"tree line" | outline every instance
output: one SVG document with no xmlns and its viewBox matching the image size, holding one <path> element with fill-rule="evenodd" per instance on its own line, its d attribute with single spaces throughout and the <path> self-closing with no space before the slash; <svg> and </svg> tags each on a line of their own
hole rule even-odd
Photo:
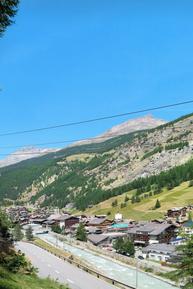
<svg viewBox="0 0 193 289">
<path fill-rule="evenodd" d="M 100 188 L 96 188 L 94 192 L 89 192 L 85 195 L 78 195 L 75 201 L 76 207 L 81 210 L 85 210 L 89 205 L 93 205 L 101 202 L 112 197 L 117 196 L 129 191 L 136 189 L 137 191 L 136 195 L 139 196 L 144 193 L 150 191 L 151 188 L 153 188 L 153 193 L 158 194 L 165 187 L 170 190 L 179 185 L 184 181 L 188 181 L 193 179 L 193 160 L 191 160 L 186 163 L 182 165 L 173 168 L 167 171 L 163 172 L 162 171 L 159 175 L 155 175 L 143 178 L 139 178 L 127 184 L 105 191 Z"/>
</svg>

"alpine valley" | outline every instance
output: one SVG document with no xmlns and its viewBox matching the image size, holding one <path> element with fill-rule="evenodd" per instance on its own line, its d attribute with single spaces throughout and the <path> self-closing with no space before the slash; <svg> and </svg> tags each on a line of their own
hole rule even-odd
<svg viewBox="0 0 193 289">
<path fill-rule="evenodd" d="M 190 184 L 193 177 L 193 114 L 182 117 L 171 122 L 167 122 L 148 116 L 129 121 L 114 127 L 99 137 L 76 143 L 63 149 L 48 151 L 44 150 L 45 154 L 41 156 L 32 157 L 26 160 L 20 159 L 15 163 L 4 162 L 0 170 L 0 199 L 2 203 L 13 201 L 20 204 L 29 203 L 44 206 L 55 206 L 76 211 L 86 210 L 87 213 L 105 213 L 111 215 L 120 210 L 124 215 L 135 219 L 161 217 L 169 207 L 182 205 L 193 204 L 193 189 Z M 162 206 L 155 210 L 153 205 L 158 198 Z"/>
</svg>

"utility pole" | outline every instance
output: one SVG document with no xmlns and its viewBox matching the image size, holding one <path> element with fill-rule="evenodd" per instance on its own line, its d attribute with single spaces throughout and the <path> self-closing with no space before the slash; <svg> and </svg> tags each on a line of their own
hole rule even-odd
<svg viewBox="0 0 193 289">
<path fill-rule="evenodd" d="M 138 275 L 139 271 L 139 260 L 143 260 L 143 257 L 141 256 L 137 256 L 136 259 L 136 289 L 140 288 L 139 287 L 139 282 L 138 277 L 139 273 Z"/>
<path fill-rule="evenodd" d="M 58 236 L 56 234 L 56 247 L 58 247 Z"/>
<path fill-rule="evenodd" d="M 138 289 L 138 257 L 136 260 L 136 289 Z"/>
</svg>

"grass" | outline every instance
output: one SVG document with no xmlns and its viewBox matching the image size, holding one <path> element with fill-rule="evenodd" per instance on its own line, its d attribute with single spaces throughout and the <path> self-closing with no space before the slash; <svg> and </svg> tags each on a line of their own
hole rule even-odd
<svg viewBox="0 0 193 289">
<path fill-rule="evenodd" d="M 38 239 L 36 239 L 32 242 L 36 245 L 39 246 L 44 249 L 47 250 L 53 254 L 55 254 L 62 257 L 67 258 L 68 258 L 72 255 L 70 253 L 66 252 L 61 249 L 55 247 L 42 240 L 37 238 Z"/>
<path fill-rule="evenodd" d="M 74 255 L 73 255 L 69 252 L 67 252 L 59 248 L 57 248 L 40 239 L 36 238 L 33 242 L 35 245 L 39 246 L 44 249 L 49 251 L 51 253 L 61 258 L 65 258 L 66 260 L 68 259 L 72 260 L 81 265 L 87 266 L 87 264 L 82 260 L 78 257 Z"/>
<path fill-rule="evenodd" d="M 49 278 L 44 279 L 40 278 L 35 275 L 27 275 L 20 273 L 14 274 L 9 272 L 2 267 L 0 265 L 0 289 L 65 289 L 69 288 L 65 285 L 61 285 L 56 281 L 52 280 Z"/>
<path fill-rule="evenodd" d="M 73 161 L 77 161 L 78 159 L 78 161 L 87 162 L 91 160 L 96 154 L 89 154 L 83 153 L 81 154 L 77 154 L 71 155 L 67 157 L 66 158 L 67 161 L 69 162 Z"/>
<path fill-rule="evenodd" d="M 136 220 L 150 220 L 159 218 L 163 218 L 167 210 L 173 207 L 184 206 L 188 205 L 193 204 L 193 187 L 189 187 L 189 182 L 185 182 L 171 190 L 164 189 L 162 193 L 158 194 L 146 199 L 144 199 L 139 203 L 131 204 L 130 200 L 127 202 L 127 206 L 123 208 L 120 208 L 120 204 L 123 203 L 126 195 L 130 198 L 136 191 L 131 191 L 123 194 L 119 196 L 111 198 L 92 207 L 83 212 L 89 215 L 98 214 L 105 214 L 110 213 L 109 218 L 114 218 L 114 214 L 118 212 L 122 213 L 124 218 L 128 218 Z M 153 210 L 153 208 L 158 198 L 161 204 L 161 208 Z M 116 198 L 118 202 L 118 206 L 112 208 L 112 203 Z"/>
</svg>

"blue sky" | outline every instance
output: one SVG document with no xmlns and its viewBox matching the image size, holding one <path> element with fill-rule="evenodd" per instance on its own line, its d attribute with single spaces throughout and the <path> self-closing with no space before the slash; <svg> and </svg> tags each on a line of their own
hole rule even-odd
<svg viewBox="0 0 193 289">
<path fill-rule="evenodd" d="M 114 114 L 193 99 L 193 0 L 167 0 L 80 0 L 22 0 L 15 21 L 17 22 L 6 30 L 4 37 L 0 39 L 0 86 L 2 90 L 0 94 L 1 105 L 0 122 L 0 133 L 46 126 L 85 119 Z M 124 117 L 119 119 L 31 134 L 5 137 L 0 137 L 0 146 L 20 145 L 94 136 L 115 125 L 128 119 Z M 193 111 L 193 107 L 189 105 L 172 109 L 164 110 L 154 113 L 155 116 L 169 120 Z M 0 149 L 0 153 L 9 153 L 14 149 Z"/>
</svg>

